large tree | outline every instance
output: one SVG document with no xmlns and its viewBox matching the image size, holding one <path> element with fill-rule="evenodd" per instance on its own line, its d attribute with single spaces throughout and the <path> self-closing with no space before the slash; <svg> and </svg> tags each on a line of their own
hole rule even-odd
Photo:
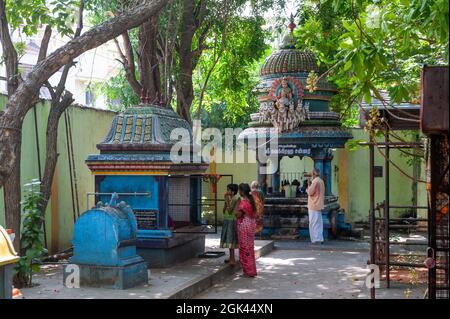
<svg viewBox="0 0 450 319">
<path fill-rule="evenodd" d="M 8 86 L 8 100 L 4 109 L 0 115 L 0 186 L 9 187 L 9 179 L 12 175 L 16 184 L 20 179 L 20 163 L 21 133 L 23 120 L 28 111 L 32 108 L 39 96 L 40 89 L 47 84 L 50 77 L 63 67 L 71 64 L 74 59 L 83 53 L 119 36 L 129 29 L 135 28 L 147 21 L 156 14 L 166 2 L 165 0 L 148 0 L 140 1 L 120 12 L 114 17 L 81 34 L 81 29 L 68 43 L 46 56 L 46 48 L 50 31 L 45 33 L 41 46 L 40 59 L 26 77 L 22 79 L 18 69 L 18 54 L 11 37 L 11 31 L 21 25 L 25 25 L 23 31 L 29 34 L 33 33 L 38 24 L 53 25 L 53 21 L 61 21 L 68 17 L 63 8 L 67 5 L 79 2 L 71 1 L 56 1 L 52 3 L 53 9 L 48 9 L 48 3 L 44 0 L 36 0 L 29 3 L 0 0 L 0 35 L 3 51 L 3 58 L 6 68 L 6 79 Z M 15 210 L 6 213 L 6 225 L 14 230 L 16 234 L 20 235 L 20 204 L 15 200 Z M 54 102 L 63 103 L 71 99 L 70 95 L 57 92 L 59 97 L 54 95 Z M 58 31 L 69 30 L 64 23 L 58 23 Z M 61 112 L 54 112 L 54 117 L 59 117 Z M 52 14 L 56 14 L 59 19 L 54 19 Z M 19 186 L 15 185 L 15 192 Z M 66 31 L 69 36 L 71 31 Z"/>
<path fill-rule="evenodd" d="M 152 32 L 156 32 L 158 41 L 149 47 L 142 47 L 147 42 L 141 41 L 143 32 L 132 31 L 122 35 L 122 41 L 117 43 L 124 71 L 106 84 L 101 84 L 101 88 L 112 101 L 120 100 L 122 108 L 138 103 L 140 92 L 153 91 L 144 84 L 143 75 L 150 72 L 143 72 L 144 68 L 153 72 L 153 79 L 159 79 L 161 100 L 166 107 L 174 107 L 181 116 L 190 122 L 194 110 L 198 110 L 196 116 L 201 113 L 210 83 L 216 80 L 214 74 L 226 74 L 221 68 L 233 66 L 235 75 L 241 70 L 242 79 L 237 78 L 230 82 L 247 82 L 249 65 L 260 58 L 266 51 L 265 41 L 269 34 L 263 31 L 264 21 L 261 17 L 261 12 L 268 8 L 279 8 L 285 2 L 281 0 L 270 1 L 266 0 L 249 1 L 245 0 L 170 0 L 167 6 L 160 12 L 158 22 L 152 20 Z M 102 0 L 88 0 L 95 3 L 97 10 L 94 19 L 101 19 L 109 12 L 127 5 L 125 0 L 117 0 L 106 2 Z M 240 53 L 240 64 L 228 65 L 220 63 L 225 59 L 229 59 L 236 52 Z M 236 89 L 242 94 L 243 86 L 228 86 L 229 90 Z M 145 53 L 153 59 L 144 59 L 144 49 L 150 50 L 154 53 Z"/>
</svg>

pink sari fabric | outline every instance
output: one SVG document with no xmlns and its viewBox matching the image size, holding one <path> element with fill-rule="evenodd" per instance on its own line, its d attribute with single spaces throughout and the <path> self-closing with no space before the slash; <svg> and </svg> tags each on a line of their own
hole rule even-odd
<svg viewBox="0 0 450 319">
<path fill-rule="evenodd" d="M 244 274 L 252 277 L 257 275 L 255 254 L 254 249 L 254 240 L 256 225 L 255 217 L 255 213 L 250 203 L 246 198 L 240 201 L 239 210 L 243 211 L 245 215 L 237 220 L 237 228 L 239 244 L 239 254 L 240 262 L 242 266 Z"/>
</svg>

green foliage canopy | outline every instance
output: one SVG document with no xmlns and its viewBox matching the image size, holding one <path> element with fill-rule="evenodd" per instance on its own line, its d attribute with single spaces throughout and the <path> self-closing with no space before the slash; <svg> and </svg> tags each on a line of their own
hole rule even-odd
<svg viewBox="0 0 450 319">
<path fill-rule="evenodd" d="M 73 0 L 15 0 L 13 1 L 6 1 L 6 5 L 8 21 L 10 25 L 14 30 L 18 30 L 28 36 L 35 35 L 41 25 L 50 25 L 56 27 L 57 31 L 63 36 L 69 36 L 73 34 L 73 29 L 72 27 L 75 21 L 75 14 L 78 10 L 79 1 Z"/>
<path fill-rule="evenodd" d="M 396 103 L 404 101 L 417 102 L 420 92 L 420 70 L 424 64 L 448 64 L 448 35 L 449 21 L 448 0 L 391 0 L 387 1 L 373 0 L 320 0 L 318 1 L 306 1 L 300 12 L 300 26 L 295 33 L 298 39 L 298 47 L 311 49 L 317 56 L 325 73 L 340 88 L 340 93 L 332 102 L 333 107 L 349 118 L 356 113 L 349 109 L 363 99 L 367 102 L 374 96 L 381 100 L 380 90 L 388 90 L 391 102 Z"/>
</svg>

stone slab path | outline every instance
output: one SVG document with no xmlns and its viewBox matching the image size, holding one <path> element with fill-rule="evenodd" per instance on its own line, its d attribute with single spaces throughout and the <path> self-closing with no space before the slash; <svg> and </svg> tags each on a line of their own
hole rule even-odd
<svg viewBox="0 0 450 319">
<path fill-rule="evenodd" d="M 257 260 L 258 276 L 254 278 L 243 278 L 237 274 L 196 296 L 196 298 L 227 299 L 269 299 L 303 298 L 322 299 L 365 299 L 369 298 L 369 292 L 365 285 L 365 279 L 368 272 L 366 265 L 369 252 L 362 250 L 345 250 L 345 245 L 338 244 L 339 250 L 328 249 L 325 245 L 316 250 L 294 249 L 294 244 L 280 244 L 276 243 L 275 247 L 290 246 L 290 250 L 276 249 L 269 254 Z M 376 290 L 377 298 L 396 299 L 406 299 L 405 290 L 410 288 L 411 292 L 410 298 L 423 298 L 425 287 L 419 286 L 392 284 L 392 288 L 388 289 L 381 288 Z M 304 249 L 305 244 L 300 244 Z"/>
<path fill-rule="evenodd" d="M 190 298 L 239 270 L 239 267 L 233 268 L 224 263 L 225 256 L 218 258 L 210 258 L 206 259 L 194 258 L 175 265 L 169 268 L 151 269 L 148 284 L 134 288 L 125 290 L 120 290 L 97 288 L 68 288 L 63 286 L 62 271 L 62 264 L 54 264 L 42 266 L 40 272 L 33 277 L 33 282 L 37 285 L 31 288 L 21 289 L 22 294 L 24 299 L 145 299 Z M 259 240 L 255 242 L 255 249 L 258 255 L 263 255 L 269 252 L 273 247 L 273 241 Z M 219 239 L 218 235 L 208 235 L 206 239 L 206 251 L 215 251 L 224 250 L 219 248 Z"/>
</svg>

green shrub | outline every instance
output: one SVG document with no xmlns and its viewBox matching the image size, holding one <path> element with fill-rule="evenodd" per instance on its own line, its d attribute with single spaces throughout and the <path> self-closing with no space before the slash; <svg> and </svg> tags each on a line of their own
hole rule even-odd
<svg viewBox="0 0 450 319">
<path fill-rule="evenodd" d="M 42 198 L 40 191 L 40 180 L 33 179 L 31 182 L 24 185 L 25 189 L 25 198 L 21 203 L 23 212 L 22 221 L 21 246 L 21 257 L 15 268 L 16 272 L 14 283 L 17 287 L 31 286 L 32 282 L 32 276 L 33 272 L 38 272 L 40 268 L 39 264 L 46 252 L 43 241 L 42 223 L 44 222 L 44 217 L 40 215 L 39 204 Z"/>
</svg>

